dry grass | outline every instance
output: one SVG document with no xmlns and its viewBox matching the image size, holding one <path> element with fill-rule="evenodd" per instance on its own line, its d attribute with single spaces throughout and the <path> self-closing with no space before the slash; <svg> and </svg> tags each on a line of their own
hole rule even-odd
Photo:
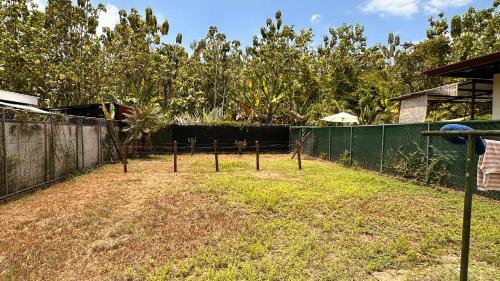
<svg viewBox="0 0 500 281">
<path fill-rule="evenodd" d="M 128 174 L 123 174 L 121 165 L 108 165 L 43 190 L 0 205 L 0 279 L 37 280 L 303 280 L 457 280 L 458 272 L 463 194 L 419 186 L 369 172 L 349 169 L 322 161 L 304 160 L 304 170 L 298 171 L 295 162 L 284 155 L 261 155 L 261 172 L 254 171 L 254 156 L 220 155 L 220 173 L 214 173 L 213 155 L 180 156 L 178 173 L 174 175 L 170 157 L 131 161 Z M 473 209 L 470 280 L 500 280 L 500 204 L 496 201 L 475 197 Z"/>
<path fill-rule="evenodd" d="M 46 189 L 0 205 L 0 279 L 28 280 L 84 280 L 123 279 L 130 273 L 145 272 L 163 263 L 167 258 L 185 258 L 199 247 L 209 242 L 206 238 L 218 232 L 230 232 L 239 226 L 241 215 L 195 191 L 192 179 L 185 173 L 174 174 L 168 170 L 171 164 L 166 158 L 149 160 L 150 161 L 132 161 L 127 174 L 122 173 L 120 165 L 103 166 L 87 174 L 79 176 Z M 187 170 L 191 163 L 191 158 L 187 157 L 180 165 L 179 170 Z"/>
</svg>

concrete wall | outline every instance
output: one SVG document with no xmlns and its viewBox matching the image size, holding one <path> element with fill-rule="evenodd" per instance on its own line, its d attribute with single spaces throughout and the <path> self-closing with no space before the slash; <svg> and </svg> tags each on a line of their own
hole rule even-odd
<svg viewBox="0 0 500 281">
<path fill-rule="evenodd" d="M 424 122 L 427 114 L 427 95 L 422 95 L 417 97 L 405 99 L 400 101 L 399 123 L 411 123 Z"/>
<path fill-rule="evenodd" d="M 78 170 L 92 167 L 104 162 L 117 159 L 116 152 L 112 144 L 104 122 L 94 122 L 94 125 L 59 124 L 47 122 L 21 122 L 5 121 L 5 157 L 3 153 L 3 141 L 0 139 L 0 156 L 6 164 L 5 172 L 0 167 L 0 198 L 7 195 L 56 179 L 66 176 Z M 7 178 L 5 186 L 4 174 Z"/>
</svg>

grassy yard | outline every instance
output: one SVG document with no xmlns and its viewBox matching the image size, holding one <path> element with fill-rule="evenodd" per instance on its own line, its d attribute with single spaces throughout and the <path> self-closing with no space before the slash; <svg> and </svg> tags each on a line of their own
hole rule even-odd
<svg viewBox="0 0 500 281">
<path fill-rule="evenodd" d="M 296 169 L 296 163 L 286 155 L 261 155 L 261 171 L 254 172 L 254 156 L 220 156 L 220 173 L 213 172 L 213 155 L 180 156 L 179 173 L 173 175 L 170 156 L 146 160 L 131 160 L 128 174 L 122 174 L 120 165 L 107 165 L 48 188 L 0 205 L 0 279 L 27 280 L 173 280 L 178 279 L 201 280 L 458 280 L 463 199 L 462 193 L 419 186 L 369 172 L 348 169 L 335 164 L 314 160 L 304 160 L 302 172 Z M 475 196 L 473 207 L 470 280 L 500 280 L 500 203 Z"/>
</svg>

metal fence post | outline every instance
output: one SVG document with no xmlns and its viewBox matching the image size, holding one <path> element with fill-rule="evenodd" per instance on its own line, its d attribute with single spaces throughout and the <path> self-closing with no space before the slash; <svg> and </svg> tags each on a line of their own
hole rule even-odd
<svg viewBox="0 0 500 281">
<path fill-rule="evenodd" d="M 430 155 L 430 136 L 427 136 L 426 143 L 426 169 L 428 169 L 430 161 L 429 157 Z M 427 123 L 427 131 L 430 131 L 430 123 Z"/>
<path fill-rule="evenodd" d="M 97 128 L 97 163 L 101 163 L 100 146 L 100 120 L 98 119 L 96 119 L 97 126 L 96 130 Z"/>
<path fill-rule="evenodd" d="M 470 244 L 470 234 L 471 216 L 472 202 L 474 179 L 472 173 L 475 168 L 473 159 L 474 153 L 475 138 L 472 134 L 468 136 L 467 149 L 466 176 L 464 207 L 463 225 L 462 234 L 461 264 L 460 271 L 460 281 L 466 281 L 468 278 L 469 246 Z"/>
<path fill-rule="evenodd" d="M 81 143 L 82 161 L 82 169 L 85 169 L 85 165 L 84 150 L 84 136 L 83 123 L 83 119 L 81 116 L 80 121 L 80 125 L 81 139 Z"/>
<path fill-rule="evenodd" d="M 54 134 L 55 136 L 54 127 L 54 122 L 52 116 L 52 115 L 49 116 L 50 124 L 50 148 L 49 152 L 50 162 L 50 173 L 49 178 L 51 179 L 55 179 L 56 175 L 55 170 L 55 159 L 56 161 L 55 152 L 55 139 Z"/>
<path fill-rule="evenodd" d="M 331 127 L 328 127 L 328 145 L 329 145 L 328 150 L 328 154 L 329 158 L 328 156 L 329 161 L 332 161 L 331 152 Z"/>
<path fill-rule="evenodd" d="M 383 166 L 384 150 L 385 134 L 385 125 L 382 125 L 382 133 L 381 150 L 380 167 L 380 173 L 384 172 L 383 171 Z"/>
<path fill-rule="evenodd" d="M 312 145 L 311 150 L 311 156 L 315 157 L 315 150 L 316 142 L 314 136 L 314 128 L 311 128 Z"/>
<path fill-rule="evenodd" d="M 2 177 L 5 194 L 7 196 L 9 192 L 8 188 L 7 173 L 7 163 L 6 165 L 7 159 L 6 139 L 5 118 L 5 108 L 2 108 L 2 128 L 1 126 L 2 132 L 2 147 L 3 161 L 2 165 L 3 179 Z"/>
<path fill-rule="evenodd" d="M 349 155 L 350 165 L 352 165 L 352 144 L 353 132 L 353 128 L 351 125 L 350 129 L 350 133 L 349 148 Z"/>
<path fill-rule="evenodd" d="M 45 120 L 44 125 L 44 179 L 47 183 L 49 181 L 48 170 L 49 161 L 48 159 L 49 155 L 48 150 L 48 130 L 47 123 Z"/>
<path fill-rule="evenodd" d="M 76 156 L 76 170 L 78 171 L 80 166 L 79 165 L 79 126 L 78 122 L 76 122 L 75 127 L 75 138 Z"/>
</svg>

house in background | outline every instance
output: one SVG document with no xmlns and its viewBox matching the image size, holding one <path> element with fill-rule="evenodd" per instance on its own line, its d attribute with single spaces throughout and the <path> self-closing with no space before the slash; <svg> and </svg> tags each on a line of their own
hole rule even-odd
<svg viewBox="0 0 500 281">
<path fill-rule="evenodd" d="M 399 102 L 399 123 L 405 123 L 424 122 L 428 112 L 428 105 L 435 103 L 465 103 L 470 105 L 470 119 L 474 120 L 476 116 L 476 106 L 481 103 L 491 103 L 492 115 L 492 120 L 500 120 L 500 52 L 496 52 L 487 55 L 471 59 L 425 71 L 424 74 L 431 76 L 437 76 L 463 78 L 467 78 L 468 80 L 418 92 L 400 96 L 391 100 Z"/>
</svg>

